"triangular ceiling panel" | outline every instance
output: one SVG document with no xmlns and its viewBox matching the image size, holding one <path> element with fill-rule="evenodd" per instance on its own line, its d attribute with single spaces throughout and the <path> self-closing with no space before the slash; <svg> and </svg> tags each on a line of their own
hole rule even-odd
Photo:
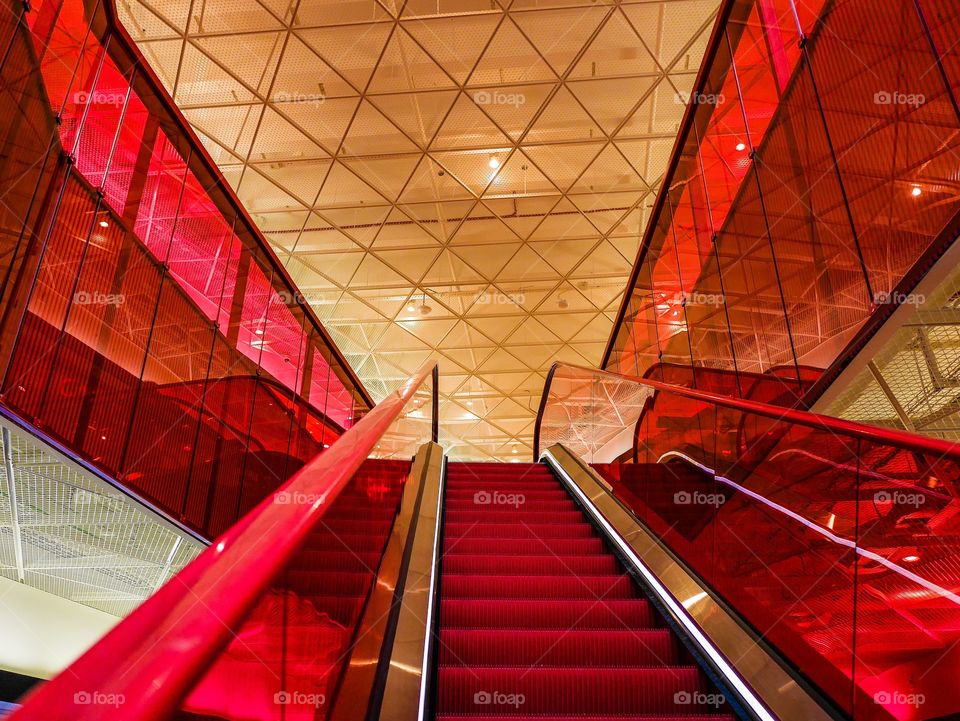
<svg viewBox="0 0 960 721">
<path fill-rule="evenodd" d="M 510 139 L 498 129 L 490 119 L 482 112 L 473 99 L 465 93 L 461 93 L 456 100 L 433 141 L 432 147 L 438 149 L 453 149 L 467 147 L 506 147 L 511 145 Z"/>
<path fill-rule="evenodd" d="M 399 90 L 416 91 L 456 87 L 456 83 L 442 67 L 411 37 L 403 29 L 399 29 L 391 37 L 369 84 L 369 93 L 378 93 L 395 92 Z"/>
<path fill-rule="evenodd" d="M 474 89 L 469 94 L 475 104 L 505 133 L 515 140 L 525 133 L 531 121 L 557 86 L 553 83 L 508 86 L 494 86 L 489 89 Z"/>
<path fill-rule="evenodd" d="M 403 23 L 403 27 L 417 40 L 421 47 L 460 84 L 464 83 L 498 25 L 502 19 L 500 13 L 485 13 L 456 17 L 421 19 Z M 510 21 L 504 20 L 503 25 Z"/>
<path fill-rule="evenodd" d="M 392 122 L 367 100 L 363 100 L 351 122 L 342 145 L 342 153 L 352 155 L 378 155 L 396 153 L 412 153 L 418 150 L 418 146 L 398 128 Z"/>
<path fill-rule="evenodd" d="M 539 53 L 551 66 L 558 75 L 563 76 L 572 61 L 580 54 L 592 35 L 613 8 L 593 5 L 579 8 L 534 10 L 512 13 L 512 18 L 533 44 Z"/>
<path fill-rule="evenodd" d="M 550 67 L 540 56 L 518 28 L 508 18 L 500 26 L 470 78 L 470 85 L 504 85 L 512 83 L 528 83 L 557 80 L 557 76 Z"/>
<path fill-rule="evenodd" d="M 407 93 L 373 96 L 369 98 L 370 102 L 392 119 L 395 125 L 422 147 L 427 147 L 433 138 L 450 109 L 459 95 L 458 90 L 441 90 L 443 91 Z"/>
<path fill-rule="evenodd" d="M 303 29 L 298 32 L 299 37 L 345 80 L 358 90 L 363 90 L 369 80 L 374 65 L 366 60 L 371 57 L 378 57 L 387 41 L 392 25 L 388 23 L 368 23 L 357 28 L 355 32 L 344 32 L 343 26 L 311 28 Z M 301 3 L 301 7 L 307 4 Z"/>
<path fill-rule="evenodd" d="M 567 86 L 580 103 L 606 133 L 611 134 L 653 90 L 659 78 L 625 78 L 595 79 L 569 82 Z"/>
<path fill-rule="evenodd" d="M 532 125 L 524 140 L 528 143 L 557 143 L 561 141 L 587 140 L 604 139 L 604 133 L 600 127 L 566 86 L 561 86 L 545 106 L 542 112 Z"/>
</svg>

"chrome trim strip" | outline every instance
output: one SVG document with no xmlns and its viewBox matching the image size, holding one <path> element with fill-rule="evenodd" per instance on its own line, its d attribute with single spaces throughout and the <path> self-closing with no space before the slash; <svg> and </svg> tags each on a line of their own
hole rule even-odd
<svg viewBox="0 0 960 721">
<path fill-rule="evenodd" d="M 541 459 L 546 461 L 590 514 L 608 538 L 630 562 L 704 655 L 713 665 L 749 712 L 762 721 L 790 720 L 805 721 L 827 721 L 833 718 L 767 650 L 763 648 L 725 607 L 718 603 L 695 576 L 680 565 L 659 543 L 610 493 L 609 485 L 565 447 L 558 444 L 541 453 Z"/>
<path fill-rule="evenodd" d="M 437 594 L 437 571 L 440 560 L 440 539 L 442 523 L 442 503 L 447 475 L 447 460 L 444 456 L 437 496 L 437 503 L 435 511 L 435 517 L 433 543 L 433 551 L 428 590 L 427 609 L 421 670 L 420 689 L 417 721 L 426 721 L 429 682 L 432 668 L 433 649 L 434 645 L 435 609 Z"/>
<path fill-rule="evenodd" d="M 411 558 L 425 497 L 436 484 L 438 475 L 437 459 L 443 455 L 440 446 L 426 442 L 418 449 L 403 489 L 399 509 L 384 551 L 375 580 L 354 638 L 347 667 L 341 680 L 329 721 L 356 721 L 379 716 L 384 706 L 384 691 L 391 658 L 396 652 L 397 633 L 404 595 L 409 589 Z"/>
</svg>

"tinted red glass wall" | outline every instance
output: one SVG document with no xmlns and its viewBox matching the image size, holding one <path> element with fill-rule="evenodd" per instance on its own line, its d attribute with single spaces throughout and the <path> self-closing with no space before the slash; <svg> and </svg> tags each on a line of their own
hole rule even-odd
<svg viewBox="0 0 960 721">
<path fill-rule="evenodd" d="M 215 537 L 370 408 L 368 398 L 212 166 L 125 39 L 112 28 L 106 8 L 83 0 L 43 0 L 2 10 L 0 28 L 0 188 L 0 366 L 2 405 L 175 518 L 208 537 Z"/>
<path fill-rule="evenodd" d="M 795 380 L 804 366 L 827 369 L 874 311 L 885 305 L 924 252 L 953 242 L 960 205 L 952 188 L 955 181 L 960 124 L 960 64 L 955 46 L 960 4 L 954 0 L 737 0 L 724 4 L 698 88 L 646 236 L 621 320 L 613 331 L 606 369 L 640 377 L 657 362 L 728 370 L 738 374 L 792 368 Z"/>
</svg>

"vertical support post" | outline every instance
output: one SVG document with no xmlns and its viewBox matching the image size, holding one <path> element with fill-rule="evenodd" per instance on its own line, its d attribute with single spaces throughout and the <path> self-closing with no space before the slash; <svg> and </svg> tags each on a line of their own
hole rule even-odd
<svg viewBox="0 0 960 721">
<path fill-rule="evenodd" d="M 439 364 L 433 366 L 431 377 L 432 389 L 431 387 L 432 401 L 432 443 L 438 443 L 439 429 Z"/>
<path fill-rule="evenodd" d="M 16 564 L 18 579 L 22 584 L 25 580 L 24 565 L 24 559 L 21 529 L 19 521 L 19 514 L 17 493 L 11 446 L 11 435 L 8 427 L 2 427 L 2 434 L 3 456 L 6 477 L 8 498 L 10 502 Z"/>
</svg>

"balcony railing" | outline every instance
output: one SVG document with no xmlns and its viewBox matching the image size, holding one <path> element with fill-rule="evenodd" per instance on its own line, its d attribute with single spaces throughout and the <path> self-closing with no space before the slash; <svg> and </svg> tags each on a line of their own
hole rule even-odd
<svg viewBox="0 0 960 721">
<path fill-rule="evenodd" d="M 195 714 L 226 718 L 325 719 L 333 705 L 339 678 L 349 658 L 355 630 L 397 512 L 402 486 L 418 446 L 435 439 L 437 411 L 437 367 L 432 363 L 424 367 L 276 491 L 266 498 L 197 558 L 60 675 L 39 687 L 12 718 L 18 721 L 93 720 L 154 721 Z"/>
</svg>

